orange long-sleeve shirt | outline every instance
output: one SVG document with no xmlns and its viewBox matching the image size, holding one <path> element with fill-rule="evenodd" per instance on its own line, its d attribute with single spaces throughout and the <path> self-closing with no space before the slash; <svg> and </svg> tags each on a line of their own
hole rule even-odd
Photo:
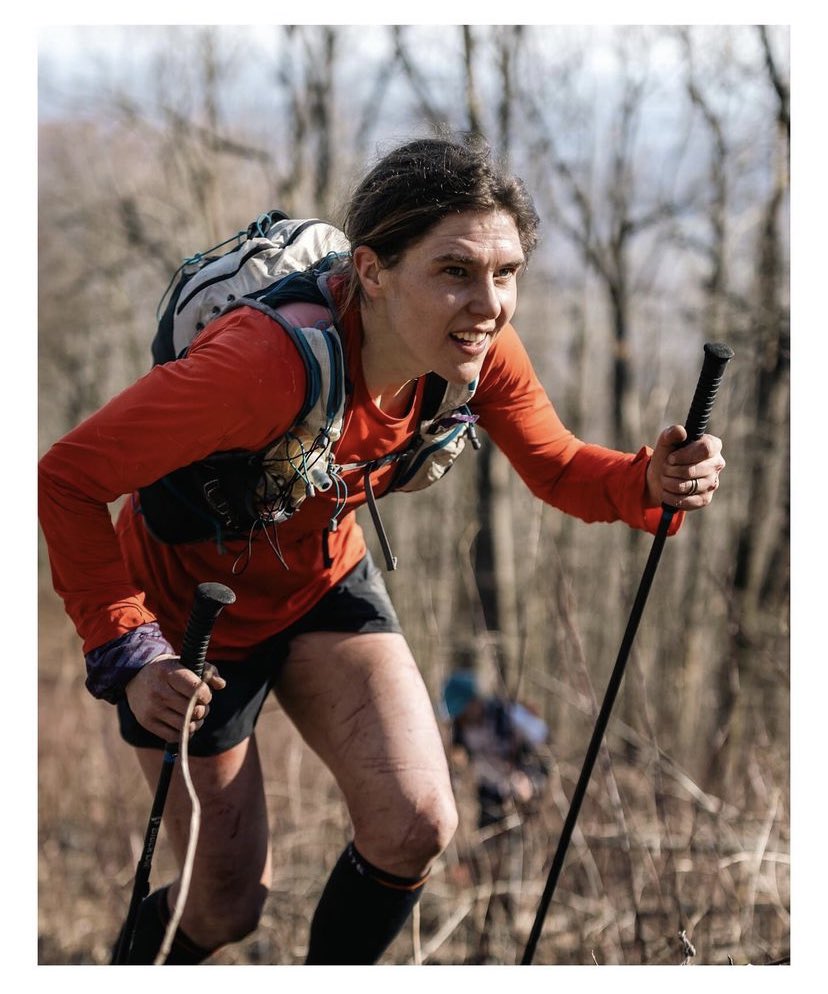
<svg viewBox="0 0 828 994">
<path fill-rule="evenodd" d="M 260 534 L 242 573 L 233 575 L 234 562 L 247 559 L 247 540 L 226 542 L 222 552 L 213 541 L 164 546 L 148 533 L 135 497 L 123 506 L 114 529 L 107 504 L 213 452 L 235 449 L 259 450 L 292 427 L 305 393 L 305 367 L 289 337 L 266 316 L 250 308 L 239 308 L 209 325 L 183 359 L 153 369 L 59 441 L 40 462 L 40 521 L 48 546 L 54 584 L 88 652 L 156 618 L 171 645 L 180 645 L 195 585 L 206 580 L 225 582 L 236 591 L 237 601 L 220 615 L 212 640 L 214 658 L 240 659 L 249 647 L 282 630 L 314 604 L 356 564 L 366 551 L 363 536 L 352 511 L 366 500 L 360 471 L 346 474 L 349 497 L 337 531 L 329 533 L 330 566 L 324 563 L 322 536 L 336 500 L 331 491 L 307 500 L 292 518 L 278 526 L 278 540 L 287 570 Z M 661 517 L 660 508 L 645 508 L 645 473 L 650 450 L 631 455 L 579 441 L 564 427 L 538 380 L 515 330 L 508 325 L 493 343 L 486 358 L 472 405 L 481 425 L 504 452 L 533 493 L 550 504 L 587 521 L 619 521 L 654 532 Z M 393 419 L 375 405 L 365 389 L 360 356 L 361 328 L 356 308 L 344 316 L 344 346 L 353 392 L 335 454 L 340 464 L 370 460 L 402 448 L 418 425 L 422 382 L 408 416 Z M 390 464 L 371 476 L 375 494 L 382 494 L 394 469 Z M 675 516 L 671 531 L 680 526 L 681 514 Z"/>
</svg>

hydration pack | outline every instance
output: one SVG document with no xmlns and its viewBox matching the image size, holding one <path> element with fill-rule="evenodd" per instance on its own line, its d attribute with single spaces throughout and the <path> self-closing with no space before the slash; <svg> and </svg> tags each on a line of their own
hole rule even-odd
<svg viewBox="0 0 828 994">
<path fill-rule="evenodd" d="M 260 528 L 270 537 L 272 528 L 293 515 L 307 498 L 334 488 L 340 497 L 326 531 L 337 528 L 337 518 L 345 506 L 341 470 L 363 469 L 366 495 L 388 569 L 396 568 L 378 512 L 369 474 L 391 461 L 398 464 L 388 491 L 416 491 L 431 485 L 446 473 L 463 448 L 467 434 L 475 448 L 479 447 L 469 407 L 476 383 L 455 387 L 433 373 L 427 375 L 420 426 L 403 450 L 363 463 L 340 466 L 335 459 L 335 445 L 341 434 L 349 390 L 336 307 L 327 284 L 332 265 L 349 253 L 346 236 L 332 225 L 317 219 L 291 219 L 279 211 L 270 211 L 226 243 L 184 261 L 166 289 L 158 309 L 158 327 L 151 349 L 154 365 L 181 359 L 198 333 L 219 316 L 239 306 L 251 306 L 272 318 L 275 331 L 289 335 L 305 363 L 307 388 L 303 406 L 291 430 L 258 452 L 236 450 L 219 453 L 170 473 L 139 491 L 140 510 L 150 531 L 160 541 L 171 544 L 208 540 L 253 539 Z M 317 319 L 311 327 L 295 327 L 278 309 L 294 301 L 315 305 Z M 222 255 L 211 254 L 235 239 L 237 247 Z"/>
</svg>

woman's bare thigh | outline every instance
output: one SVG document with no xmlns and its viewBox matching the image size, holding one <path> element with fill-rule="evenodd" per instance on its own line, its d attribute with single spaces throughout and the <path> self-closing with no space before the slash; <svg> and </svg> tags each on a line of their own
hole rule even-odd
<svg viewBox="0 0 828 994">
<path fill-rule="evenodd" d="M 355 833 L 355 843 L 366 858 L 390 872 L 409 875 L 422 873 L 422 853 L 448 842 L 456 820 L 445 752 L 425 685 L 403 636 L 389 633 L 358 634 L 319 632 L 296 637 L 275 689 L 282 706 L 304 738 L 330 769 L 346 798 Z M 435 835 L 435 840 L 424 838 L 422 833 Z"/>
</svg>

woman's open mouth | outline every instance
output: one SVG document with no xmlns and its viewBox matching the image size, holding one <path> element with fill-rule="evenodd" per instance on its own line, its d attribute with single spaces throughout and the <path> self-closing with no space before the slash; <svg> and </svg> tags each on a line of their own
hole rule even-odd
<svg viewBox="0 0 828 994">
<path fill-rule="evenodd" d="M 473 356 L 480 354 L 485 349 L 489 338 L 489 334 L 485 332 L 463 331 L 450 333 L 450 338 L 461 351 L 468 355 Z"/>
</svg>

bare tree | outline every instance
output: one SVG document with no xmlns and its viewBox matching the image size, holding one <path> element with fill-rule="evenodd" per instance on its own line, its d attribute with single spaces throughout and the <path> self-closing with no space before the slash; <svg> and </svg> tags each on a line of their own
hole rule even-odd
<svg viewBox="0 0 828 994">
<path fill-rule="evenodd" d="M 394 53 L 397 66 L 407 81 L 414 95 L 420 115 L 433 129 L 439 129 L 445 126 L 449 118 L 448 112 L 439 106 L 438 99 L 432 91 L 433 87 L 427 76 L 419 67 L 409 47 L 409 30 L 398 24 L 391 28 L 394 44 Z"/>
<path fill-rule="evenodd" d="M 565 235 L 596 279 L 605 298 L 611 330 L 610 418 L 612 443 L 623 449 L 637 445 L 642 433 L 633 391 L 632 314 L 635 281 L 633 251 L 640 237 L 670 221 L 688 208 L 696 196 L 691 191 L 682 196 L 653 187 L 653 179 L 642 166 L 637 145 L 649 89 L 645 38 L 637 35 L 620 35 L 615 48 L 619 69 L 612 91 L 617 95 L 611 119 L 600 126 L 607 139 L 594 150 L 594 157 L 583 158 L 565 149 L 555 135 L 565 129 L 548 120 L 540 99 L 525 95 L 526 107 L 532 123 L 534 156 L 548 164 L 556 181 L 549 193 L 550 205 L 555 227 Z M 602 147 L 610 149 L 602 166 L 599 157 Z M 582 113 L 589 119 L 590 111 L 585 108 Z"/>
<path fill-rule="evenodd" d="M 484 435 L 477 463 L 477 502 L 479 526 L 474 548 L 475 577 L 487 631 L 484 645 L 493 647 L 496 670 L 502 690 L 513 694 L 521 683 L 518 665 L 520 610 L 515 557 L 520 554 L 515 535 L 510 489 L 510 469 L 507 458 Z M 522 35 L 521 26 L 505 27 L 491 29 L 490 43 L 494 50 L 495 88 L 499 95 L 494 125 L 497 129 L 497 149 L 502 159 L 508 161 L 512 150 L 511 137 L 518 91 L 515 75 L 515 59 Z M 464 30 L 466 65 L 466 87 L 470 131 L 483 134 L 479 94 L 475 81 L 471 30 L 467 25 Z"/>
<path fill-rule="evenodd" d="M 768 668 L 768 651 L 778 651 L 784 644 L 785 620 L 788 614 L 790 517 L 789 490 L 790 468 L 789 409 L 790 399 L 790 331 L 787 244 L 788 169 L 790 128 L 787 87 L 764 26 L 758 29 L 764 55 L 767 84 L 774 95 L 773 122 L 768 124 L 772 160 L 771 181 L 757 230 L 755 273 L 745 344 L 756 358 L 753 383 L 748 386 L 745 447 L 747 466 L 747 487 L 743 499 L 745 506 L 759 512 L 746 514 L 737 535 L 733 584 L 731 656 L 733 668 L 718 688 L 721 718 L 709 765 L 709 782 L 715 787 L 721 780 L 723 768 L 722 754 L 732 734 L 740 677 L 750 673 L 786 671 L 784 660 L 777 660 Z M 773 636 L 782 620 L 782 640 Z"/>
<path fill-rule="evenodd" d="M 274 62 L 274 70 L 281 88 L 287 97 L 287 132 L 290 136 L 290 155 L 281 179 L 279 192 L 288 211 L 296 211 L 296 198 L 302 189 L 305 178 L 311 176 L 310 188 L 305 198 L 315 205 L 314 210 L 327 215 L 334 211 L 333 164 L 335 140 L 333 95 L 338 65 L 339 29 L 333 26 L 297 25 L 284 28 L 285 46 Z"/>
</svg>

